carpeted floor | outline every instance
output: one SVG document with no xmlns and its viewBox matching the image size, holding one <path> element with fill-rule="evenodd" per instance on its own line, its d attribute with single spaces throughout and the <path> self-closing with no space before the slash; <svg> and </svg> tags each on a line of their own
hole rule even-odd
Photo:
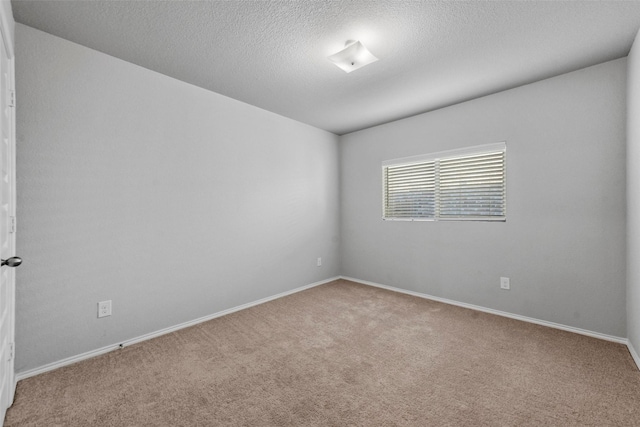
<svg viewBox="0 0 640 427">
<path fill-rule="evenodd" d="M 5 426 L 215 426 L 219 425 L 272 426 L 640 426 L 640 374 L 625 346 L 600 340 L 344 281 L 336 281 L 67 367 L 19 382 L 15 402 L 7 415 Z"/>
</svg>

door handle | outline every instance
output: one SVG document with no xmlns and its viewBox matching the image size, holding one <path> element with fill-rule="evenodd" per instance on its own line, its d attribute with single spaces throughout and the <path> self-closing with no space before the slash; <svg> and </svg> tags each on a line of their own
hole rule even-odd
<svg viewBox="0 0 640 427">
<path fill-rule="evenodd" d="M 10 267 L 15 267 L 19 266 L 22 262 L 22 259 L 19 257 L 12 257 L 5 260 L 4 259 L 0 260 L 1 261 L 0 266 L 4 266 L 6 265 Z"/>
</svg>

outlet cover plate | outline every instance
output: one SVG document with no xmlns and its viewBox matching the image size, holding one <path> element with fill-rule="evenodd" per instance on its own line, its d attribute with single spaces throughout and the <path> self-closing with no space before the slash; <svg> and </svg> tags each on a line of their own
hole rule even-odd
<svg viewBox="0 0 640 427">
<path fill-rule="evenodd" d="M 104 317 L 113 315 L 112 314 L 112 303 L 112 300 L 102 301 L 98 303 L 98 318 Z"/>
<path fill-rule="evenodd" d="M 500 280 L 500 288 L 506 290 L 510 290 L 510 281 L 508 277 L 501 277 Z"/>
</svg>

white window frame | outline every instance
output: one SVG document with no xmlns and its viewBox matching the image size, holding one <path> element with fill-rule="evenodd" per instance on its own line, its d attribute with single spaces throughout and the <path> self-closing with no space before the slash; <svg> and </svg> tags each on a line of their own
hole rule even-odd
<svg viewBox="0 0 640 427">
<path fill-rule="evenodd" d="M 382 162 L 382 218 L 386 221 L 495 221 L 502 222 L 506 221 L 506 188 L 507 184 L 506 161 L 506 142 L 497 142 L 499 143 L 488 144 L 415 156 L 388 160 Z M 503 152 L 502 187 L 502 215 L 484 215 L 470 216 L 442 217 L 440 211 L 441 200 L 440 191 L 440 162 L 453 159 L 489 154 Z M 417 165 L 434 161 L 434 209 L 433 216 L 426 217 L 424 216 L 408 217 L 402 216 L 387 216 L 387 168 L 392 167 Z"/>
</svg>

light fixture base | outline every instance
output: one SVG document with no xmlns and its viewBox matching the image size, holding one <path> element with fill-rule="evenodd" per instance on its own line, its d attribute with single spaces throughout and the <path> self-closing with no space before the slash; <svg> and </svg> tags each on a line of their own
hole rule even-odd
<svg viewBox="0 0 640 427">
<path fill-rule="evenodd" d="M 337 53 L 328 57 L 328 59 L 345 72 L 349 73 L 378 60 L 378 58 L 371 54 L 361 42 L 352 40 L 347 40 L 344 49 Z"/>
</svg>

